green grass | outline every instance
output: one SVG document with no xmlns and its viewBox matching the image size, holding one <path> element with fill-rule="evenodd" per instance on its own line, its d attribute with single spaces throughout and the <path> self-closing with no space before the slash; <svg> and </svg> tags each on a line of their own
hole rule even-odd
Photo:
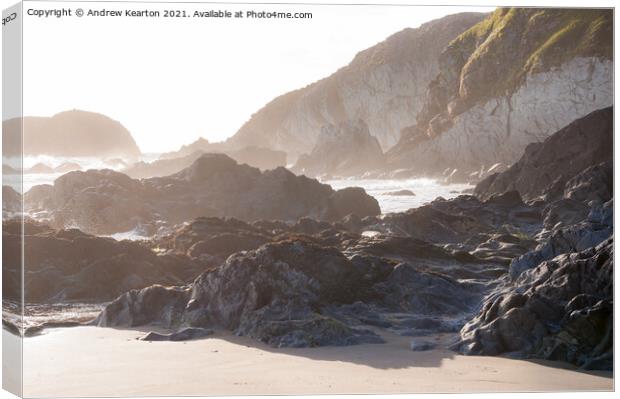
<svg viewBox="0 0 620 399">
<path fill-rule="evenodd" d="M 461 88 L 461 96 L 470 104 L 500 95 L 508 95 L 516 91 L 530 73 L 545 72 L 578 56 L 612 59 L 613 49 L 613 15 L 612 10 L 499 8 L 485 19 L 468 30 L 452 41 L 447 50 L 453 58 L 462 62 L 462 71 L 476 73 L 476 69 L 485 68 L 489 72 L 495 72 L 496 76 L 491 75 L 479 76 L 472 81 L 469 87 Z"/>
</svg>

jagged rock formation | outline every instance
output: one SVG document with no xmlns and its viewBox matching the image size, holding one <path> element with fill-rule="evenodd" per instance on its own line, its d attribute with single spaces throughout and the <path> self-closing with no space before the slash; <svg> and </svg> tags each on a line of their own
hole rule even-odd
<svg viewBox="0 0 620 399">
<path fill-rule="evenodd" d="M 612 153 L 609 149 L 613 147 L 613 107 L 595 111 L 582 118 L 576 120 L 541 142 L 529 144 L 522 157 L 505 172 L 491 175 L 477 185 L 474 192 L 478 197 L 485 198 L 516 189 L 525 199 L 532 199 L 541 196 L 550 201 L 566 196 L 570 198 L 578 197 L 581 201 L 588 197 L 597 197 L 596 193 L 591 186 L 583 185 L 587 182 L 594 182 L 593 176 L 576 177 L 590 167 L 588 174 L 597 174 L 601 180 L 597 186 L 603 191 L 598 196 L 604 202 L 611 198 L 613 178 L 612 173 Z M 575 178 L 567 188 L 567 181 Z"/>
<path fill-rule="evenodd" d="M 476 13 L 463 13 L 449 16 L 426 23 L 415 29 L 406 29 L 393 35 L 375 46 L 360 52 L 348 66 L 342 68 L 331 76 L 298 90 L 280 96 L 255 113 L 227 143 L 236 148 L 253 145 L 286 151 L 290 160 L 295 160 L 299 155 L 310 152 L 314 146 L 322 126 L 329 124 L 337 124 L 345 120 L 361 118 L 368 124 L 370 134 L 378 139 L 384 151 L 399 140 L 401 129 L 413 123 L 422 106 L 422 99 L 428 83 L 438 74 L 437 60 L 440 53 L 450 41 L 482 19 L 484 15 Z"/>
<path fill-rule="evenodd" d="M 613 362 L 613 237 L 598 246 L 580 252 L 563 254 L 521 274 L 514 284 L 487 298 L 479 314 L 463 328 L 458 349 L 469 354 L 495 355 L 507 352 L 515 352 L 521 354 L 532 354 L 549 359 L 568 361 L 587 369 L 595 368 L 612 369 Z"/>
<path fill-rule="evenodd" d="M 383 167 L 384 157 L 381 147 L 377 139 L 371 135 L 365 122 L 360 120 L 342 122 L 337 125 L 327 125 L 323 127 L 315 145 L 310 154 L 302 154 L 292 169 L 294 173 L 310 176 L 361 176 L 368 172 Z"/>
<path fill-rule="evenodd" d="M 372 329 L 385 328 L 403 335 L 422 335 L 434 332 L 456 332 L 475 312 L 478 304 L 494 285 L 497 277 L 507 272 L 510 254 L 522 254 L 533 248 L 532 241 L 505 232 L 499 236 L 493 229 L 503 214 L 503 229 L 510 230 L 528 224 L 540 224 L 540 211 L 538 219 L 527 216 L 527 205 L 514 195 L 483 203 L 473 197 L 461 196 L 450 205 L 440 201 L 428 206 L 454 218 L 450 228 L 463 230 L 470 238 L 467 244 L 453 246 L 453 234 L 436 234 L 432 243 L 413 237 L 404 230 L 409 214 L 394 214 L 388 219 L 350 217 L 337 223 L 321 222 L 305 218 L 292 225 L 274 221 L 258 221 L 250 224 L 235 220 L 201 218 L 152 243 L 158 250 L 199 259 L 220 260 L 219 264 L 206 271 L 189 286 L 169 287 L 154 286 L 141 290 L 130 291 L 105 308 L 96 321 L 101 326 L 138 326 L 151 324 L 174 330 L 188 327 L 229 329 L 238 334 L 250 336 L 274 346 L 300 346 L 345 345 L 366 342 L 382 342 Z M 426 213 L 418 217 L 420 224 L 430 226 L 436 214 Z M 485 226 L 476 231 L 462 225 L 462 220 L 470 218 L 472 225 Z M 370 237 L 359 234 L 366 229 L 384 232 Z M 523 209 L 513 209 L 517 200 Z"/>
<path fill-rule="evenodd" d="M 467 180 L 471 174 L 499 162 L 510 164 L 516 161 L 528 144 L 542 140 L 577 118 L 613 103 L 612 14 L 610 10 L 512 8 L 500 9 L 453 40 L 440 57 L 439 64 L 440 73 L 430 85 L 423 110 L 419 113 L 415 124 L 404 130 L 402 139 L 388 155 L 391 169 L 410 168 L 417 174 L 454 174 L 455 169 L 460 180 Z"/>
<path fill-rule="evenodd" d="M 188 167 L 205 153 L 201 151 L 197 151 L 177 158 L 163 158 L 150 162 L 139 161 L 121 170 L 121 171 L 132 178 L 137 179 L 168 176 L 176 173 Z"/>
<path fill-rule="evenodd" d="M 205 269 L 205 263 L 180 254 L 158 256 L 148 248 L 138 243 L 88 235 L 77 230 L 54 230 L 45 225 L 26 220 L 23 232 L 24 256 L 24 282 L 25 302 L 30 303 L 39 303 L 50 302 L 59 303 L 75 301 L 82 302 L 102 302 L 109 301 L 128 290 L 145 287 L 155 284 L 178 285 L 191 280 Z M 22 233 L 20 220 L 3 221 L 3 298 L 11 300 L 20 300 L 21 258 Z"/>
<path fill-rule="evenodd" d="M 180 149 L 176 151 L 169 152 L 161 154 L 160 159 L 170 159 L 181 158 L 186 157 L 195 153 L 201 153 L 213 151 L 213 147 L 219 145 L 216 143 L 210 143 L 206 138 L 200 137 L 192 143 L 186 145 L 182 145 Z"/>
<path fill-rule="evenodd" d="M 32 212 L 47 211 L 51 225 L 60 228 L 68 226 L 77 227 L 86 232 L 97 234 L 111 234 L 140 228 L 152 233 L 162 225 L 172 225 L 202 216 L 228 216 L 246 220 L 270 219 L 293 220 L 306 216 L 328 220 L 338 220 L 351 213 L 356 213 L 359 217 L 378 215 L 380 211 L 377 201 L 366 194 L 363 189 L 351 188 L 335 191 L 329 186 L 303 176 L 299 177 L 284 168 L 279 168 L 264 172 L 246 165 L 239 165 L 232 159 L 222 154 L 204 154 L 189 167 L 171 176 L 139 180 L 130 179 L 127 175 L 109 170 L 91 170 L 84 172 L 71 172 L 58 178 L 52 186 L 35 186 L 36 194 L 27 193 L 26 206 Z"/>
<path fill-rule="evenodd" d="M 201 137 L 192 143 L 187 145 L 183 145 L 179 150 L 162 154 L 159 159 L 148 163 L 141 161 L 133 164 L 123 169 L 122 172 L 134 178 L 162 177 L 176 173 L 189 166 L 204 153 L 221 153 L 227 155 L 239 163 L 244 164 L 264 170 L 269 170 L 287 166 L 287 159 L 285 151 L 278 151 L 258 146 L 249 146 L 238 149 L 230 149 L 223 143 L 211 143 L 207 140 Z"/>
<path fill-rule="evenodd" d="M 314 243 L 311 238 L 298 237 L 266 244 L 255 250 L 234 254 L 219 266 L 200 275 L 189 288 L 178 287 L 170 288 L 155 286 L 125 294 L 104 309 L 95 323 L 101 326 L 136 326 L 152 324 L 167 328 L 194 327 L 216 327 L 230 329 L 236 333 L 252 337 L 274 346 L 308 346 L 341 345 L 383 342 L 370 328 L 374 326 L 389 327 L 404 333 L 431 327 L 454 332 L 453 318 L 458 319 L 479 301 L 485 286 L 449 277 L 432 271 L 432 264 L 425 269 L 358 252 L 352 257 L 345 256 L 335 248 Z M 449 262 L 456 261 L 449 253 L 425 243 L 419 243 L 410 253 L 410 259 L 430 253 Z M 410 317 L 404 316 L 405 311 L 411 313 Z M 436 315 L 447 315 L 447 320 Z"/>
<path fill-rule="evenodd" d="M 81 156 L 110 157 L 117 157 L 133 159 L 141 155 L 140 150 L 129 132 L 120 123 L 100 114 L 77 110 L 73 110 L 59 113 L 51 117 L 23 117 L 23 147 L 24 155 Z M 3 134 L 3 148 L 8 149 L 21 149 L 21 145 L 6 141 L 20 138 L 21 134 L 10 133 L 22 128 L 22 121 L 15 119 L 3 121 L 3 130 L 8 133 Z M 16 156 L 21 154 L 17 153 L 4 153 L 9 156 Z"/>
<path fill-rule="evenodd" d="M 531 237 L 538 241 L 534 249 L 512 256 L 508 275 L 504 276 L 500 284 L 484 301 L 478 314 L 462 329 L 455 349 L 468 354 L 494 355 L 507 352 L 517 356 L 531 356 L 571 362 L 584 368 L 611 369 L 613 362 L 612 342 L 613 264 L 613 211 L 612 108 L 594 112 L 559 131 L 543 142 L 530 145 L 521 159 L 506 171 L 483 180 L 475 189 L 477 196 L 484 197 L 515 188 L 529 198 L 537 198 L 530 205 L 542 207 L 542 225 Z"/>
</svg>

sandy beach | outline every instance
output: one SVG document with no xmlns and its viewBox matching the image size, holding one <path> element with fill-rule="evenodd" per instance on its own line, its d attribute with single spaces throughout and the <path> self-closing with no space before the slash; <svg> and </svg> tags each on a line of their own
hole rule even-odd
<svg viewBox="0 0 620 399">
<path fill-rule="evenodd" d="M 197 395 L 296 394 L 395 393 L 556 391 L 597 391 L 614 389 L 611 372 L 579 372 L 569 365 L 560 363 L 516 360 L 494 357 L 461 356 L 445 349 L 417 352 L 409 351 L 409 338 L 389 335 L 385 344 L 295 349 L 274 349 L 244 337 L 237 337 L 219 331 L 210 338 L 186 342 L 144 342 L 135 339 L 145 333 L 140 331 L 90 327 L 52 329 L 37 337 L 27 338 L 24 347 L 24 396 L 60 396 Z"/>
</svg>

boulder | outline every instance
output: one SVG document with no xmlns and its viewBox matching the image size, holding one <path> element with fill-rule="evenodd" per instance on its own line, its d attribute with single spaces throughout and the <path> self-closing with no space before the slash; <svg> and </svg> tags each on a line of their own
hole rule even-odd
<svg viewBox="0 0 620 399">
<path fill-rule="evenodd" d="M 262 219 L 293 221 L 305 216 L 330 221 L 339 220 L 349 214 L 354 213 L 361 217 L 378 215 L 380 211 L 377 201 L 360 188 L 351 188 L 335 191 L 329 186 L 302 176 L 298 177 L 283 167 L 264 172 L 246 165 L 240 165 L 228 156 L 221 154 L 203 154 L 189 166 L 176 174 L 165 177 L 136 180 L 124 174 L 110 170 L 95 170 L 70 172 L 58 178 L 52 187 L 44 190 L 36 186 L 32 189 L 36 194 L 28 195 L 27 208 L 48 213 L 52 225 L 57 228 L 73 226 L 94 234 L 110 234 L 129 231 L 139 228 L 153 233 L 163 225 L 170 226 L 204 216 L 233 217 L 248 222 Z"/>
</svg>

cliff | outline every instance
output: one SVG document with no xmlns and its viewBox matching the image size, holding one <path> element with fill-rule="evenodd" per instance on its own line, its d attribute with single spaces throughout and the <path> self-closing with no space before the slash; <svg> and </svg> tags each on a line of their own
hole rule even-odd
<svg viewBox="0 0 620 399">
<path fill-rule="evenodd" d="M 429 86 L 424 105 L 414 124 L 404 130 L 400 142 L 388 154 L 391 168 L 408 168 L 419 174 L 439 174 L 447 168 L 456 169 L 458 177 L 465 178 L 472 172 L 486 169 L 497 163 L 511 164 L 516 161 L 529 143 L 541 141 L 577 118 L 613 103 L 612 10 L 605 10 L 516 8 L 512 9 L 499 9 L 485 19 L 462 34 L 449 45 L 439 58 L 439 73 Z"/>
<path fill-rule="evenodd" d="M 368 125 L 370 134 L 377 137 L 384 151 L 398 142 L 401 128 L 412 124 L 421 108 L 427 85 L 439 72 L 437 60 L 439 55 L 451 40 L 481 20 L 485 14 L 464 13 L 449 16 L 426 23 L 415 29 L 406 29 L 391 36 L 384 41 L 359 53 L 349 64 L 328 77 L 303 88 L 285 94 L 276 98 L 254 114 L 226 144 L 234 147 L 259 146 L 286 151 L 292 162 L 302 153 L 309 153 L 313 148 L 324 124 L 335 124 L 351 119 L 363 119 Z"/>
</svg>

